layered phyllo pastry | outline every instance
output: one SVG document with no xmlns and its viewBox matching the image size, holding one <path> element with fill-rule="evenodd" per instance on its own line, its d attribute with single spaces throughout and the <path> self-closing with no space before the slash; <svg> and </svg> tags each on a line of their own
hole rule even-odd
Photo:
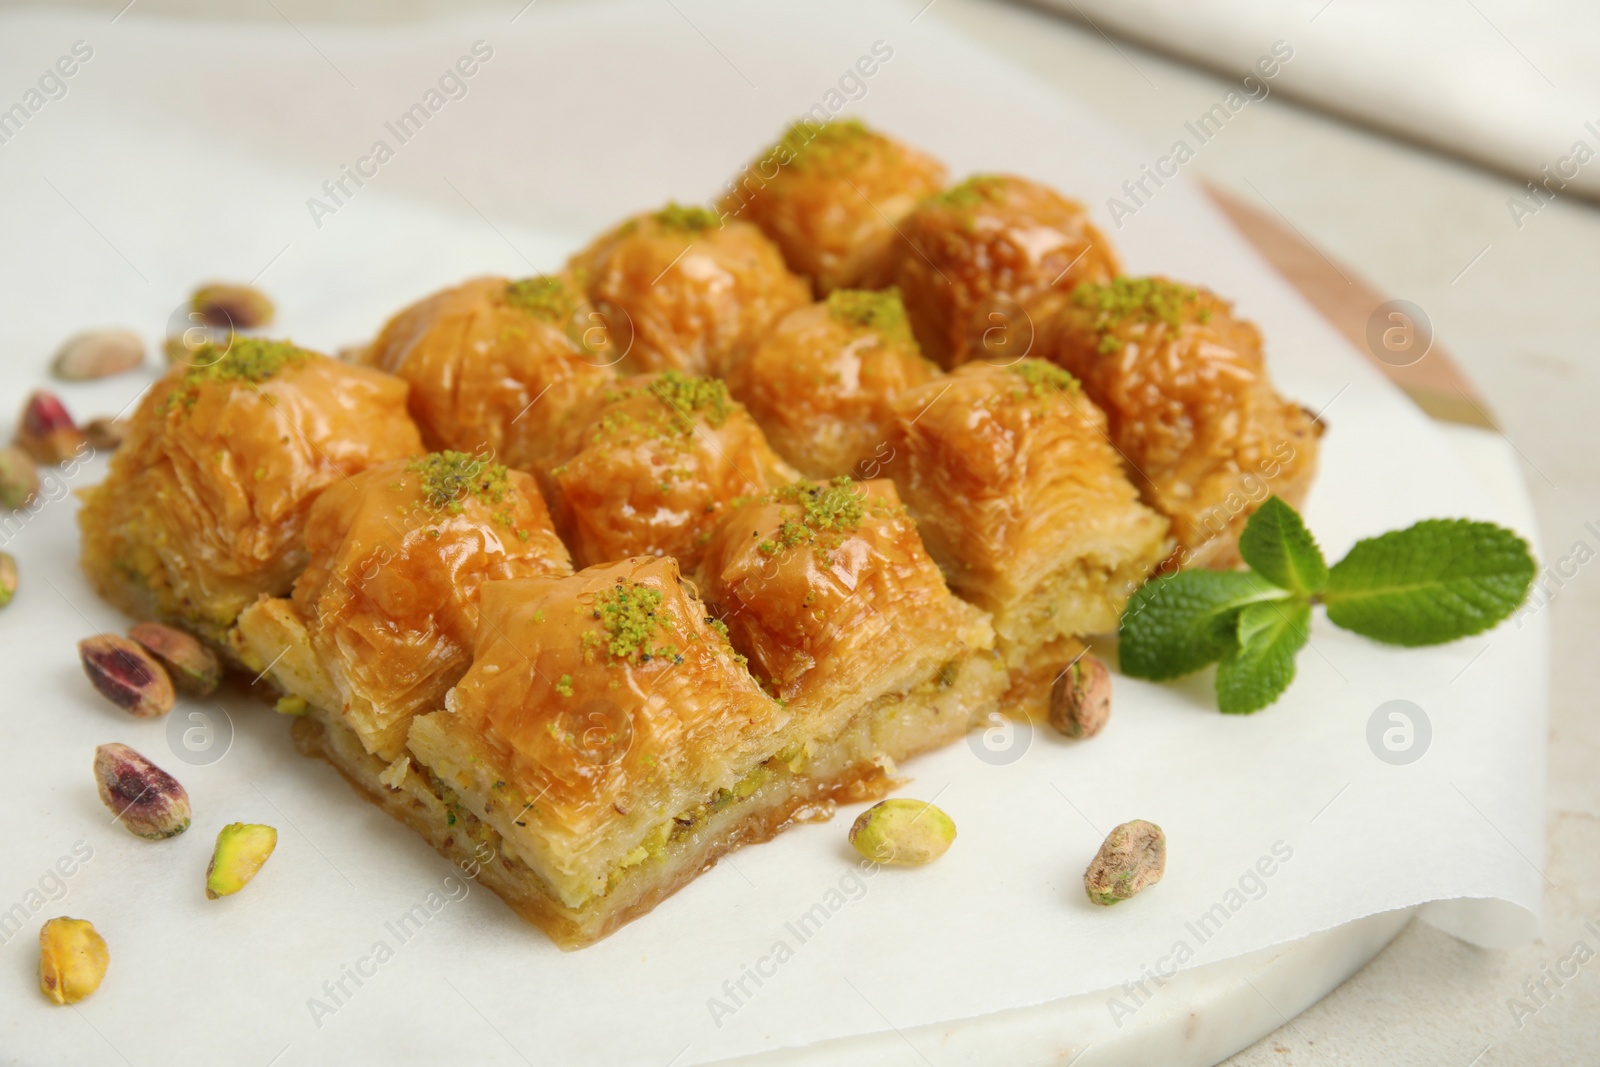
<svg viewBox="0 0 1600 1067">
<path fill-rule="evenodd" d="M 365 751 L 391 761 L 402 757 L 411 716 L 441 707 L 446 692 L 467 670 L 478 624 L 480 589 L 490 580 L 571 574 L 572 567 L 532 476 L 463 453 L 445 452 L 382 464 L 329 487 L 314 504 L 304 533 L 310 560 L 288 599 L 263 597 L 240 614 L 238 627 L 252 667 L 266 671 L 286 694 L 354 732 Z"/>
<path fill-rule="evenodd" d="M 978 358 L 1005 363 L 1033 353 L 1040 332 L 1066 293 L 1084 281 L 1108 281 L 1119 272 L 1117 258 L 1107 238 L 1090 223 L 1086 209 L 1043 185 L 1014 176 L 979 175 L 921 202 L 901 224 L 905 240 L 895 244 L 893 282 L 899 286 L 917 337 L 926 355 L 949 369 Z"/>
<path fill-rule="evenodd" d="M 1306 409 L 1277 395 L 1266 371 L 1260 335 L 1254 325 L 1233 315 L 1231 305 L 1208 291 L 1153 277 L 1119 279 L 1076 289 L 1051 327 L 1050 356 L 1081 380 L 1085 392 L 1107 416 L 1110 436 L 1147 503 L 1170 518 L 1178 547 L 1172 561 L 1178 565 L 1229 567 L 1237 562 L 1236 540 L 1251 512 L 1273 493 L 1299 507 L 1315 474 L 1322 427 Z"/>
<path fill-rule="evenodd" d="M 720 376 L 786 312 L 810 300 L 809 285 L 787 268 L 777 247 L 750 222 L 721 218 L 709 209 L 670 204 L 662 210 L 633 217 L 595 240 L 571 260 L 573 275 L 581 281 L 598 314 L 630 338 L 620 366 L 632 373 L 676 369 L 690 374 Z"/>
<path fill-rule="evenodd" d="M 1075 637 L 1115 631 L 1125 602 L 1168 552 L 1167 521 L 1142 503 L 1107 438 L 1105 416 L 1085 397 L 1073 376 L 1047 362 L 1029 358 L 1006 368 L 976 362 L 900 396 L 895 460 L 887 467 L 918 525 L 924 542 L 957 593 L 992 613 L 999 647 L 1013 673 L 1012 705 L 1027 711 L 1043 700 L 1045 687 L 1075 652 Z"/>
<path fill-rule="evenodd" d="M 994 636 L 987 613 L 952 595 L 889 480 L 858 482 L 842 477 L 826 482 L 797 481 L 738 507 L 713 537 L 697 576 L 700 593 L 767 690 L 803 719 L 805 736 L 790 768 L 801 772 L 811 759 L 879 766 L 888 777 L 895 761 L 953 741 L 994 708 L 1006 685 L 1006 671 L 992 651 Z"/>
<path fill-rule="evenodd" d="M 447 855 L 463 854 L 475 842 L 495 849 L 480 879 L 566 949 L 589 943 L 651 908 L 739 844 L 767 839 L 794 819 L 826 815 L 834 794 L 856 780 L 855 767 L 829 779 L 800 759 L 808 733 L 798 714 L 763 692 L 670 558 L 635 558 L 584 570 L 575 575 L 487 583 L 472 666 L 441 710 L 415 719 L 409 738 L 417 765 L 395 780 L 392 804 Z"/>
<path fill-rule="evenodd" d="M 686 568 L 692 568 L 734 499 L 759 495 L 799 475 L 774 452 L 743 406 L 731 398 L 723 381 L 669 371 L 627 378 L 603 391 L 584 417 L 575 420 L 559 460 L 544 477 L 557 527 L 581 567 L 634 556 L 673 555 Z"/>
<path fill-rule="evenodd" d="M 306 565 L 305 525 L 312 506 L 321 491 L 379 463 L 421 452 L 421 439 L 406 411 L 407 383 L 374 369 L 347 365 L 286 342 L 237 338 L 225 349 L 205 345 L 153 386 L 130 419 L 126 439 L 113 455 L 106 479 L 86 492 L 78 520 L 83 534 L 82 565 L 100 594 L 134 616 L 172 621 L 221 646 L 240 611 L 262 595 L 284 596 Z"/>
<path fill-rule="evenodd" d="M 393 317 L 365 353 L 365 361 L 410 382 L 409 408 L 429 447 L 487 456 L 516 469 L 531 470 L 547 459 L 564 419 L 597 389 L 614 379 L 621 343 L 600 321 L 586 316 L 582 293 L 563 275 L 512 280 L 483 276 L 423 298 Z"/>
<path fill-rule="evenodd" d="M 840 288 L 879 288 L 890 283 L 893 245 L 899 238 L 895 227 L 920 200 L 941 190 L 947 173 L 940 162 L 851 118 L 818 123 L 798 121 L 737 176 L 718 204 L 724 215 L 752 222 L 777 244 L 791 268 L 810 279 L 819 298 Z"/>
<path fill-rule="evenodd" d="M 921 356 L 896 289 L 882 291 L 836 290 L 824 301 L 789 313 L 727 377 L 728 387 L 760 424 L 773 448 L 807 477 L 822 479 L 849 474 L 871 478 L 888 454 L 888 437 L 894 418 L 892 403 L 901 392 L 939 376 L 939 369 Z"/>
</svg>

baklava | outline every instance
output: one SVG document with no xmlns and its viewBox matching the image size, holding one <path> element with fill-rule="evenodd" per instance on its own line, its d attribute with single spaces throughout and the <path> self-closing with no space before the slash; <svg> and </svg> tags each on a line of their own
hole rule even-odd
<svg viewBox="0 0 1600 1067">
<path fill-rule="evenodd" d="M 413 720 L 409 741 L 417 763 L 394 781 L 390 805 L 448 855 L 463 854 L 475 843 L 495 850 L 479 877 L 565 949 L 586 945 L 647 910 L 741 843 L 767 839 L 792 820 L 826 816 L 834 795 L 877 773 L 877 765 L 841 767 L 825 778 L 813 766 L 791 771 L 807 732 L 800 714 L 764 693 L 669 558 L 633 558 L 583 570 L 574 575 L 486 583 L 473 664 L 441 710 Z"/>
<path fill-rule="evenodd" d="M 1032 354 L 1043 327 L 1069 290 L 1084 281 L 1107 281 L 1118 273 L 1118 262 L 1107 238 L 1090 222 L 1085 208 L 1040 184 L 1015 176 L 979 175 L 921 202 L 901 224 L 905 240 L 895 243 L 893 281 L 899 288 L 924 353 L 948 369 L 973 359 L 1007 363 Z"/>
<path fill-rule="evenodd" d="M 753 352 L 727 375 L 728 387 L 761 425 L 774 450 L 811 479 L 851 474 L 870 479 L 889 456 L 888 435 L 894 420 L 892 403 L 902 392 L 938 377 L 939 369 L 921 356 L 896 289 L 882 291 L 836 290 L 823 302 L 796 310 L 780 321 Z"/>
<path fill-rule="evenodd" d="M 318 715 L 354 732 L 365 750 L 389 762 L 402 757 L 411 716 L 441 707 L 446 692 L 467 670 L 479 619 L 479 591 L 488 581 L 572 573 L 568 553 L 555 533 L 533 477 L 464 453 L 446 452 L 383 464 L 329 487 L 313 505 L 305 533 L 310 564 L 296 581 L 291 599 L 263 597 L 240 614 L 238 627 L 251 667 L 268 673 L 285 693 L 306 703 Z"/>
<path fill-rule="evenodd" d="M 579 567 L 641 555 L 671 555 L 691 569 L 733 500 L 761 494 L 799 476 L 776 454 L 742 405 L 730 397 L 723 381 L 667 372 L 630 377 L 601 392 L 594 407 L 574 420 L 557 462 L 543 477 L 554 518 Z"/>
<path fill-rule="evenodd" d="M 837 759 L 841 743 L 862 757 L 900 759 L 955 740 L 992 709 L 1005 686 L 1005 670 L 993 653 L 994 636 L 987 613 L 953 595 L 924 547 L 916 527 L 888 479 L 860 482 L 841 477 L 824 482 L 800 481 L 740 505 L 714 535 L 697 576 L 698 589 L 711 610 L 727 627 L 733 644 L 768 690 L 803 718 L 809 733 L 794 760 Z"/>
<path fill-rule="evenodd" d="M 284 596 L 307 563 L 304 527 L 315 498 L 326 488 L 375 465 L 422 451 L 418 431 L 406 413 L 407 383 L 371 368 L 350 366 L 285 342 L 237 338 L 226 348 L 203 346 L 193 354 L 194 365 L 177 364 L 148 392 L 129 421 L 127 437 L 112 457 L 107 478 L 86 492 L 78 520 L 83 534 L 82 566 L 101 595 L 134 616 L 175 622 L 227 650 L 228 632 L 239 612 L 261 595 Z"/>
<path fill-rule="evenodd" d="M 1168 551 L 1167 521 L 1140 502 L 1105 434 L 1105 416 L 1084 396 L 1073 376 L 1046 361 L 1027 359 L 1006 368 L 975 362 L 899 396 L 895 460 L 887 467 L 920 530 L 924 542 L 957 593 L 992 613 L 999 648 L 1012 672 L 1011 709 L 1029 712 L 1041 708 L 1049 682 L 1077 650 L 1076 637 L 1115 631 L 1127 600 Z"/>
<path fill-rule="evenodd" d="M 809 278 L 819 298 L 840 288 L 880 288 L 890 283 L 893 244 L 900 239 L 895 228 L 918 201 L 942 189 L 947 171 L 938 161 L 850 118 L 824 122 L 798 121 L 739 174 L 717 204 L 725 216 L 753 222 L 777 244 L 792 269 Z"/>
<path fill-rule="evenodd" d="M 1208 291 L 1149 276 L 1079 287 L 1050 326 L 1049 355 L 1081 380 L 1085 392 L 1107 415 L 1110 436 L 1147 503 L 1170 518 L 1178 545 L 1172 565 L 1230 567 L 1238 563 L 1237 537 L 1255 508 L 1273 493 L 1299 507 L 1316 471 L 1321 425 L 1306 409 L 1277 395 L 1266 371 L 1260 334 L 1252 324 L 1234 316 L 1230 304 Z"/>
<path fill-rule="evenodd" d="M 546 459 L 566 417 L 595 391 L 616 378 L 610 365 L 618 360 L 621 342 L 587 317 L 582 294 L 567 277 L 556 275 L 513 280 L 484 276 L 428 296 L 392 317 L 365 353 L 364 360 L 407 381 L 412 385 L 408 405 L 428 447 L 490 457 L 515 469 L 532 470 Z"/>
<path fill-rule="evenodd" d="M 662 210 L 633 217 L 602 236 L 571 259 L 570 268 L 598 312 L 617 331 L 630 337 L 618 367 L 631 373 L 676 369 L 690 374 L 720 376 L 781 316 L 810 299 L 809 285 L 787 268 L 776 246 L 751 223 L 723 218 L 705 208 L 670 204 Z"/>
</svg>

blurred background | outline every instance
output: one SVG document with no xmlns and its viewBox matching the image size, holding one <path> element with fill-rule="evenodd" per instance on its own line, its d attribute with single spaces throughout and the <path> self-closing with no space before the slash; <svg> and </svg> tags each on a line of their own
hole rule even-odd
<svg viewBox="0 0 1600 1067">
<path fill-rule="evenodd" d="M 1283 271 L 1318 280 L 1318 306 L 1360 346 L 1378 301 L 1401 298 L 1415 306 L 1439 348 L 1404 381 L 1435 417 L 1500 434 L 1515 453 L 1540 521 L 1540 563 L 1550 567 L 1600 546 L 1600 459 L 1591 412 L 1600 390 L 1600 5 L 1576 0 L 1422 0 L 1381 4 L 1365 0 L 1043 0 L 1034 5 L 987 0 L 932 0 L 918 17 L 943 23 L 1121 124 L 1160 153 L 1232 92 L 1244 100 L 1189 165 Z M 1474 949 L 1418 923 L 1334 994 L 1229 1062 L 1238 1065 L 1452 1063 L 1441 1048 L 1486 1048 L 1472 1064 L 1594 1064 L 1600 1044 L 1600 966 L 1578 974 L 1526 1026 L 1512 1026 L 1506 1003 L 1566 952 L 1600 914 L 1600 722 L 1592 709 L 1600 665 L 1586 644 L 1600 629 L 1600 579 L 1584 558 L 1544 577 L 1554 628 L 1546 914 L 1541 941 L 1506 953 Z M 315 50 L 320 26 L 401 23 L 467 12 L 475 0 L 78 0 L 114 19 L 196 18 L 290 25 Z M 1282 40 L 1293 56 L 1268 80 L 1252 69 L 1267 42 Z M 7 69 L 0 89 L 8 99 L 25 91 L 34 71 Z M 685 65 L 717 62 L 686 36 Z M 542 8 L 574 6 L 583 0 L 532 0 Z"/>
</svg>

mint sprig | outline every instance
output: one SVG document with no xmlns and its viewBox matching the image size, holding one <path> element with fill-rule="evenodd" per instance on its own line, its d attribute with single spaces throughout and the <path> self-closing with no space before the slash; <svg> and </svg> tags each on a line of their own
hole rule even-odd
<svg viewBox="0 0 1600 1067">
<path fill-rule="evenodd" d="M 1313 604 L 1324 603 L 1330 622 L 1378 641 L 1403 646 L 1436 645 L 1490 629 L 1525 600 L 1536 569 L 1527 545 L 1518 535 L 1489 523 L 1461 520 L 1430 520 L 1357 543 L 1345 558 L 1330 568 L 1298 512 L 1274 495 L 1251 516 L 1239 539 L 1239 551 L 1250 571 L 1184 571 L 1147 582 L 1129 602 L 1121 621 L 1121 667 L 1127 675 L 1154 680 L 1171 680 L 1217 662 L 1216 689 L 1220 711 L 1237 714 L 1254 712 L 1274 703 L 1294 678 L 1296 656 L 1308 641 Z"/>
</svg>

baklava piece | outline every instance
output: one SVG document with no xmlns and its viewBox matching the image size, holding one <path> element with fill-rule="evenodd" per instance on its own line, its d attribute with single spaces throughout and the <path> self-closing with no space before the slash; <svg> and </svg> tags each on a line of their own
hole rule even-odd
<svg viewBox="0 0 1600 1067">
<path fill-rule="evenodd" d="M 1105 435 L 1105 416 L 1084 397 L 1072 376 L 1048 362 L 1029 359 L 1005 368 L 976 362 L 900 396 L 895 460 L 888 467 L 929 549 L 956 592 L 993 614 L 999 649 L 1012 673 L 1011 708 L 1030 712 L 1042 709 L 1048 684 L 1077 650 L 1076 637 L 1113 632 L 1128 598 L 1168 551 L 1166 520 L 1142 504 Z"/>
<path fill-rule="evenodd" d="M 582 316 L 582 295 L 566 277 L 535 277 L 514 281 L 496 277 L 477 278 L 425 298 L 393 316 L 364 355 L 364 360 L 411 383 L 409 407 L 429 447 L 487 456 L 516 469 L 531 470 L 549 456 L 565 416 L 616 375 L 608 365 L 617 359 L 610 337 Z"/>
<path fill-rule="evenodd" d="M 780 316 L 811 299 L 808 285 L 786 267 L 778 248 L 750 222 L 723 219 L 709 209 L 670 204 L 663 210 L 636 216 L 595 240 L 571 260 L 572 274 L 583 283 L 589 300 L 616 332 L 629 337 L 619 368 L 633 373 L 675 369 L 692 374 L 720 376 L 750 349 Z"/>
<path fill-rule="evenodd" d="M 833 797 L 876 768 L 847 767 L 832 779 L 788 768 L 806 733 L 798 715 L 762 691 L 670 560 L 638 558 L 587 569 L 573 576 L 487 583 L 473 664 L 442 710 L 413 720 L 409 743 L 419 765 L 396 777 L 387 805 L 453 859 L 492 849 L 479 878 L 565 949 L 589 944 L 645 912 L 741 844 L 767 839 L 796 819 L 827 817 Z"/>
<path fill-rule="evenodd" d="M 849 474 L 871 478 L 888 455 L 888 435 L 894 420 L 892 405 L 897 396 L 940 375 L 938 368 L 923 358 L 911 333 L 896 289 L 882 291 L 836 290 L 825 301 L 791 312 L 772 330 L 751 355 L 728 374 L 728 387 L 761 425 L 774 449 L 809 478 L 827 478 Z"/>
<path fill-rule="evenodd" d="M 762 494 L 799 476 L 776 454 L 743 406 L 729 396 L 723 381 L 668 372 L 625 379 L 603 393 L 586 417 L 576 420 L 563 459 L 546 473 L 545 485 L 556 522 L 579 567 L 635 556 L 672 554 L 684 568 L 692 568 L 734 499 Z"/>
<path fill-rule="evenodd" d="M 455 451 L 384 464 L 329 487 L 313 505 L 305 533 L 311 563 L 295 583 L 292 599 L 263 597 L 240 615 L 238 627 L 253 667 L 268 672 L 290 700 L 302 700 L 321 718 L 339 720 L 357 735 L 365 751 L 392 762 L 404 755 L 406 732 L 412 715 L 437 709 L 468 667 L 479 618 L 479 591 L 488 580 L 571 574 L 571 567 L 532 476 Z"/>
<path fill-rule="evenodd" d="M 308 561 L 303 539 L 307 517 L 318 493 L 370 467 L 423 450 L 418 432 L 406 412 L 407 383 L 371 368 L 350 366 L 284 342 L 240 338 L 224 351 L 208 346 L 195 352 L 196 365 L 176 365 L 149 391 L 130 420 L 126 439 L 113 455 L 106 480 L 86 492 L 79 520 L 83 536 L 82 566 L 101 595 L 132 615 L 174 622 L 226 648 L 228 632 L 240 611 L 262 595 L 284 596 Z"/>
<path fill-rule="evenodd" d="M 1107 414 L 1110 435 L 1147 503 L 1170 518 L 1178 547 L 1171 561 L 1176 566 L 1230 567 L 1238 562 L 1237 539 L 1251 512 L 1273 493 L 1298 507 L 1315 475 L 1322 426 L 1306 409 L 1277 395 L 1265 369 L 1260 334 L 1251 323 L 1234 317 L 1230 304 L 1208 291 L 1154 278 L 1124 278 L 1076 290 L 1051 326 L 1050 356 L 1080 379 L 1087 394 Z"/>
<path fill-rule="evenodd" d="M 841 288 L 880 288 L 890 283 L 892 245 L 900 239 L 895 227 L 920 200 L 941 190 L 946 178 L 945 168 L 937 161 L 851 118 L 818 123 L 803 120 L 792 125 L 782 137 L 744 169 L 717 205 L 725 215 L 752 222 L 777 244 L 791 268 L 810 279 L 819 298 Z"/>
<path fill-rule="evenodd" d="M 858 482 L 842 477 L 825 482 L 797 482 L 739 506 L 713 537 L 697 577 L 699 591 L 759 680 L 803 721 L 805 732 L 790 760 L 790 769 L 803 772 L 809 760 L 821 760 L 823 767 L 878 764 L 890 775 L 895 761 L 954 741 L 995 708 L 1007 682 L 1006 670 L 993 651 L 994 636 L 987 613 L 952 595 L 889 480 Z"/>
<path fill-rule="evenodd" d="M 980 175 L 920 203 L 901 225 L 906 240 L 894 245 L 894 282 L 899 286 L 915 332 L 927 356 L 949 369 L 976 358 L 1007 363 L 1035 352 L 1045 324 L 1071 289 L 1086 281 L 1109 281 L 1119 270 L 1111 243 L 1090 222 L 1085 208 L 1042 185 L 1018 177 Z"/>
</svg>

